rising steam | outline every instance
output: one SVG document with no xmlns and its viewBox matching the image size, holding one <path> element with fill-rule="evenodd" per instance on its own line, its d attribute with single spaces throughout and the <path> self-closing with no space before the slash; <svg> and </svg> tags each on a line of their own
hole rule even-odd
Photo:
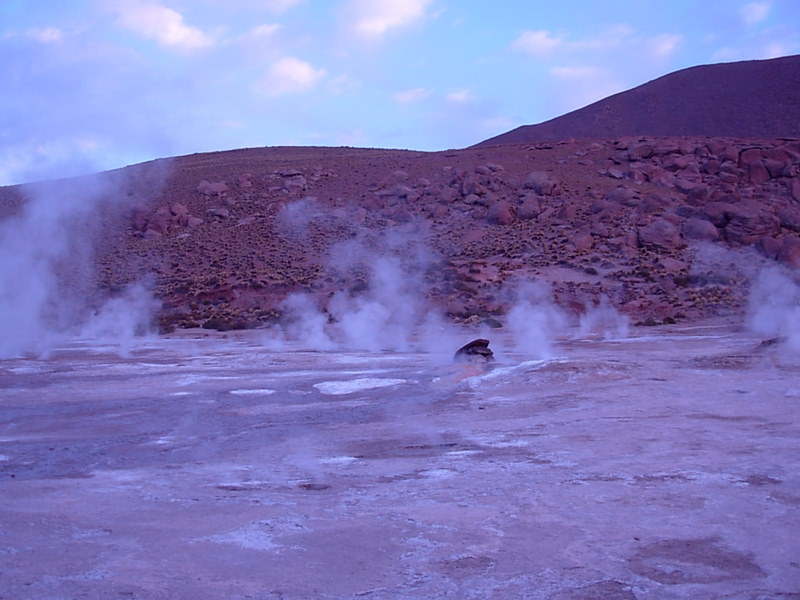
<svg viewBox="0 0 800 600">
<path fill-rule="evenodd" d="M 27 200 L 17 213 L 0 222 L 0 358 L 45 353 L 67 335 L 83 332 L 128 340 L 150 320 L 154 306 L 152 299 L 146 300 L 143 289 L 133 288 L 94 312 L 89 299 L 96 295 L 93 265 L 94 244 L 103 229 L 105 220 L 119 215 L 123 208 L 118 199 L 136 198 L 120 173 L 27 185 L 22 190 Z"/>
<path fill-rule="evenodd" d="M 747 317 L 747 324 L 750 330 L 758 334 L 782 338 L 786 340 L 787 345 L 793 350 L 800 351 L 800 287 L 786 272 L 775 267 L 764 270 L 758 275 L 753 283 L 748 302 Z"/>
<path fill-rule="evenodd" d="M 425 274 L 435 267 L 436 257 L 424 247 L 425 234 L 412 225 L 384 230 L 378 234 L 365 233 L 330 248 L 326 268 L 329 277 L 344 282 L 342 288 L 327 296 L 294 293 L 288 296 L 281 306 L 283 316 L 280 331 L 266 342 L 273 346 L 284 340 L 295 341 L 315 350 L 408 351 L 414 349 L 424 349 L 434 353 L 451 352 L 457 345 L 457 338 L 440 314 L 428 301 Z M 295 225 L 296 221 L 289 215 L 278 223 Z"/>
<path fill-rule="evenodd" d="M 568 323 L 566 315 L 554 302 L 551 288 L 546 283 L 535 281 L 526 281 L 517 285 L 512 294 L 515 299 L 511 309 L 507 312 L 507 325 L 510 330 L 515 351 L 537 359 L 543 359 L 552 357 L 552 344 L 556 336 L 567 328 Z"/>
</svg>

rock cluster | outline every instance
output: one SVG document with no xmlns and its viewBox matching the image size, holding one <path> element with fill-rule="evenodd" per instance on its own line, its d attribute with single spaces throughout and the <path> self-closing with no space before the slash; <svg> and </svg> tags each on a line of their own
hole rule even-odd
<svg viewBox="0 0 800 600">
<path fill-rule="evenodd" d="M 148 239 L 157 239 L 180 228 L 191 228 L 203 224 L 205 220 L 191 215 L 186 205 L 182 203 L 177 202 L 167 206 L 161 206 L 150 213 L 140 210 L 135 211 L 131 218 L 131 227 L 133 231 Z"/>
</svg>

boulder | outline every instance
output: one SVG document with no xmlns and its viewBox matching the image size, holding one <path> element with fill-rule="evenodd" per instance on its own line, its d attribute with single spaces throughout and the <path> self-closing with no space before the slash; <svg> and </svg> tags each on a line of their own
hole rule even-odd
<svg viewBox="0 0 800 600">
<path fill-rule="evenodd" d="M 445 203 L 450 203 L 455 201 L 459 196 L 458 191 L 451 187 L 443 187 L 439 192 L 439 201 Z"/>
<path fill-rule="evenodd" d="M 668 157 L 662 161 L 662 168 L 671 171 L 679 171 L 685 169 L 690 163 L 690 159 L 684 156 L 679 156 L 673 155 Z"/>
<path fill-rule="evenodd" d="M 515 221 L 515 216 L 510 203 L 504 200 L 502 200 L 493 204 L 488 210 L 487 219 L 489 223 L 500 225 L 509 225 Z"/>
<path fill-rule="evenodd" d="M 724 229 L 726 240 L 739 244 L 748 245 L 755 243 L 762 237 L 777 234 L 780 230 L 780 219 L 774 214 L 766 210 L 756 202 L 743 202 L 733 206 L 727 213 L 729 220 Z"/>
<path fill-rule="evenodd" d="M 207 211 L 209 215 L 222 219 L 226 219 L 230 217 L 230 212 L 225 208 L 212 208 Z"/>
<path fill-rule="evenodd" d="M 793 200 L 800 202 L 800 177 L 795 177 L 791 181 L 790 186 L 790 190 Z"/>
<path fill-rule="evenodd" d="M 551 174 L 541 171 L 533 171 L 527 176 L 523 187 L 527 189 L 533 189 L 538 195 L 551 195 L 555 192 L 558 182 Z"/>
<path fill-rule="evenodd" d="M 648 143 L 640 143 L 642 142 L 629 145 L 627 152 L 628 159 L 632 161 L 637 161 L 649 158 L 654 154 L 654 148 L 652 144 Z"/>
<path fill-rule="evenodd" d="M 197 191 L 207 196 L 222 195 L 228 191 L 228 187 L 224 181 L 214 182 L 210 182 L 206 180 L 202 180 L 197 187 Z"/>
<path fill-rule="evenodd" d="M 593 238 L 590 231 L 585 229 L 577 232 L 571 239 L 576 251 L 583 252 L 591 250 L 593 243 Z"/>
<path fill-rule="evenodd" d="M 658 218 L 651 223 L 638 229 L 638 237 L 640 245 L 660 248 L 666 250 L 675 250 L 683 245 L 680 232 L 677 226 L 664 218 Z"/>
<path fill-rule="evenodd" d="M 493 352 L 489 347 L 489 340 L 485 339 L 475 339 L 458 349 L 453 357 L 456 362 L 474 362 L 472 361 L 488 362 L 493 361 Z"/>
<path fill-rule="evenodd" d="M 674 180 L 674 187 L 680 192 L 688 195 L 691 191 L 692 192 L 699 184 L 685 177 L 676 177 Z"/>
<path fill-rule="evenodd" d="M 132 213 L 131 219 L 131 225 L 135 231 L 145 232 L 149 218 L 149 216 L 147 212 L 141 210 L 137 210 Z"/>
<path fill-rule="evenodd" d="M 622 204 L 628 206 L 635 206 L 638 202 L 634 201 L 635 193 L 632 189 L 622 186 L 618 186 L 606 195 L 605 199 L 610 202 Z"/>
<path fill-rule="evenodd" d="M 642 171 L 646 177 L 648 181 L 663 187 L 673 187 L 674 176 L 665 170 L 655 165 L 648 164 L 643 167 Z"/>
<path fill-rule="evenodd" d="M 787 236 L 782 239 L 781 249 L 780 250 L 777 257 L 779 261 L 793 267 L 800 267 L 800 238 L 793 236 Z"/>
<path fill-rule="evenodd" d="M 766 257 L 776 260 L 782 248 L 782 240 L 776 238 L 771 236 L 764 236 L 758 241 L 757 246 Z"/>
<path fill-rule="evenodd" d="M 461 182 L 460 192 L 462 196 L 475 195 L 481 195 L 487 191 L 480 183 L 476 176 L 468 175 Z"/>
<path fill-rule="evenodd" d="M 283 189 L 289 192 L 305 189 L 307 185 L 307 178 L 298 171 L 292 170 L 286 170 L 281 172 L 282 180 L 281 184 Z"/>
<path fill-rule="evenodd" d="M 686 220 L 682 228 L 683 235 L 686 239 L 706 241 L 716 241 L 719 237 L 719 231 L 714 224 L 707 220 L 693 217 Z"/>
<path fill-rule="evenodd" d="M 541 213 L 541 207 L 537 198 L 533 196 L 527 196 L 517 208 L 516 214 L 519 219 L 526 220 L 535 218 Z"/>
<path fill-rule="evenodd" d="M 781 227 L 795 232 L 800 233 L 800 207 L 786 207 L 781 209 L 777 213 Z"/>
<path fill-rule="evenodd" d="M 556 218 L 560 220 L 565 222 L 572 223 L 575 219 L 577 215 L 577 210 L 576 206 L 572 203 L 566 203 L 560 208 L 556 214 Z"/>
<path fill-rule="evenodd" d="M 189 212 L 188 208 L 184 204 L 180 203 L 173 203 L 170 208 L 171 214 L 175 217 L 180 217 L 188 214 Z"/>
<path fill-rule="evenodd" d="M 762 185 L 771 179 L 771 175 L 761 159 L 757 161 L 751 162 L 747 165 L 747 173 L 749 182 L 755 185 Z"/>
<path fill-rule="evenodd" d="M 759 148 L 748 148 L 741 151 L 738 158 L 738 166 L 741 168 L 746 168 L 749 164 L 762 161 L 763 155 L 762 150 Z"/>
<path fill-rule="evenodd" d="M 160 212 L 157 212 L 148 219 L 147 226 L 147 231 L 154 231 L 161 235 L 167 234 L 169 227 L 169 218 L 164 214 Z"/>
<path fill-rule="evenodd" d="M 785 168 L 791 166 L 791 162 L 785 159 L 781 160 L 779 159 L 765 158 L 763 161 L 763 166 L 765 167 L 771 178 L 777 178 L 782 176 Z"/>
<path fill-rule="evenodd" d="M 686 197 L 688 202 L 695 205 L 701 205 L 706 203 L 709 199 L 711 192 L 709 186 L 702 184 L 694 185 L 686 192 Z M 679 189 L 681 188 L 676 185 Z"/>
<path fill-rule="evenodd" d="M 711 175 L 716 175 L 719 171 L 721 163 L 717 158 L 713 158 L 707 160 L 703 162 L 701 169 L 704 173 Z"/>
<path fill-rule="evenodd" d="M 736 210 L 736 205 L 729 202 L 717 201 L 719 202 L 708 202 L 703 208 L 706 216 L 711 223 L 718 227 L 725 227 L 730 220 L 731 216 Z"/>
</svg>

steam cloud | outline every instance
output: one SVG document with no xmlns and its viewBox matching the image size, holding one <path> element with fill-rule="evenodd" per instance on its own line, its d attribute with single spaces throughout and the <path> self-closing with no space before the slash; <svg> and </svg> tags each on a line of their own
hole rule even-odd
<svg viewBox="0 0 800 600">
<path fill-rule="evenodd" d="M 26 185 L 23 190 L 27 200 L 17 213 L 0 222 L 0 358 L 45 353 L 66 336 L 81 333 L 115 339 L 126 348 L 132 336 L 149 322 L 155 305 L 143 288 L 133 287 L 103 306 L 92 317 L 91 298 L 96 293 L 92 264 L 94 244 L 106 220 L 119 216 L 126 207 L 112 199 L 137 197 L 128 187 L 125 194 L 120 192 L 125 177 L 119 173 Z M 142 185 L 149 186 L 153 181 L 145 181 Z"/>
<path fill-rule="evenodd" d="M 785 272 L 776 267 L 772 267 L 761 272 L 754 281 L 748 301 L 747 318 L 747 324 L 750 330 L 761 335 L 784 337 L 788 346 L 795 351 L 800 351 L 800 286 Z"/>
<path fill-rule="evenodd" d="M 424 245 L 425 232 L 419 230 L 417 224 L 384 230 L 378 234 L 362 233 L 352 239 L 329 248 L 326 273 L 332 278 L 356 284 L 347 289 L 338 290 L 329 297 L 298 293 L 288 295 L 281 307 L 283 315 L 280 331 L 265 342 L 273 346 L 285 340 L 297 341 L 312 349 L 320 350 L 403 351 L 423 349 L 435 354 L 447 352 L 451 355 L 458 342 L 458 338 L 440 314 L 427 300 L 425 274 L 435 266 L 436 258 Z M 277 223 L 283 226 L 299 227 L 302 233 L 307 222 L 298 222 L 295 211 L 281 216 Z"/>
<path fill-rule="evenodd" d="M 528 281 L 520 284 L 512 293 L 515 300 L 512 307 L 507 314 L 507 324 L 510 329 L 515 351 L 525 354 L 533 358 L 543 359 L 552 357 L 552 344 L 556 336 L 567 328 L 568 323 L 566 315 L 553 301 L 551 288 L 543 282 L 532 282 Z"/>
<path fill-rule="evenodd" d="M 586 307 L 586 311 L 580 316 L 579 328 L 581 336 L 586 336 L 591 334 L 598 335 L 604 339 L 611 338 L 623 338 L 628 336 L 629 330 L 629 317 L 620 313 L 613 307 L 607 297 L 603 296 L 596 305 L 590 305 Z"/>
</svg>

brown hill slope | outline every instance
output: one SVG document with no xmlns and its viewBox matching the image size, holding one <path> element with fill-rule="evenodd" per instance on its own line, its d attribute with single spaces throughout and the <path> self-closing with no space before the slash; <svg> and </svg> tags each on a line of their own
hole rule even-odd
<svg viewBox="0 0 800 600">
<path fill-rule="evenodd" d="M 698 66 L 674 72 L 632 89 L 609 97 L 557 118 L 535 125 L 526 125 L 479 143 L 477 147 L 501 144 L 528 143 L 574 138 L 581 139 L 605 139 L 629 136 L 708 136 L 747 137 L 800 137 L 800 55 L 769 59 Z"/>
</svg>

